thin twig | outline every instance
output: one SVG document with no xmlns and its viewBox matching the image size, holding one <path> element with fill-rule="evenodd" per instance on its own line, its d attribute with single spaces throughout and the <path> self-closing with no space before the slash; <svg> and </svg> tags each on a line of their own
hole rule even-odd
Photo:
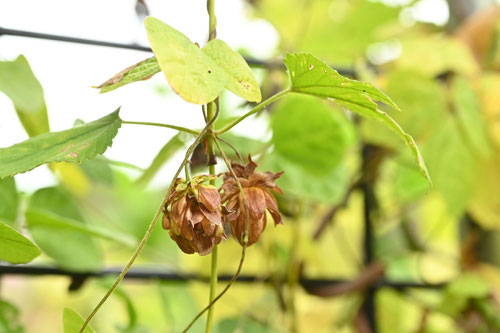
<svg viewBox="0 0 500 333">
<path fill-rule="evenodd" d="M 179 126 L 161 123 L 149 122 L 129 121 L 122 120 L 123 125 L 124 124 L 143 125 L 150 126 L 163 127 L 172 129 L 183 132 L 189 133 L 194 135 L 198 135 L 201 133 L 198 131 L 187 128 Z"/>
<path fill-rule="evenodd" d="M 233 285 L 237 279 L 242 269 L 245 257 L 248 239 L 249 214 L 248 203 L 242 186 L 237 176 L 232 168 L 231 164 L 227 157 L 223 151 L 221 146 L 216 136 L 214 134 L 213 137 L 214 141 L 231 175 L 234 179 L 239 189 L 243 199 L 245 208 L 245 230 L 243 236 L 243 240 L 242 251 L 240 261 L 237 269 L 233 277 L 223 290 L 202 310 L 197 314 L 189 324 L 183 331 L 183 333 L 187 332 L 198 319 L 221 298 L 229 289 Z"/>
</svg>

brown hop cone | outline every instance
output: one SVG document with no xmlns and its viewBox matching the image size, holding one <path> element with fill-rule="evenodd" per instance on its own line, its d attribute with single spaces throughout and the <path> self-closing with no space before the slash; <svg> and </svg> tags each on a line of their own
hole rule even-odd
<svg viewBox="0 0 500 333">
<path fill-rule="evenodd" d="M 221 207 L 221 200 L 220 195 L 216 188 L 210 185 L 202 185 L 201 183 L 210 179 L 210 176 L 202 176 L 193 177 L 192 181 L 186 182 L 180 178 L 177 179 L 174 188 L 168 197 L 163 210 L 163 228 L 169 231 L 170 236 L 178 245 L 183 252 L 190 254 L 197 252 L 201 255 L 206 255 L 211 252 L 215 244 L 218 244 L 224 238 L 226 238 L 222 224 Z"/>
<path fill-rule="evenodd" d="M 249 157 L 249 163 L 245 166 L 236 163 L 232 163 L 232 167 L 242 186 L 248 204 L 249 214 L 248 237 L 248 246 L 254 244 L 258 240 L 266 225 L 267 220 L 266 213 L 267 209 L 273 217 L 275 225 L 282 224 L 282 219 L 278 209 L 276 200 L 270 190 L 282 194 L 282 190 L 276 185 L 274 181 L 281 176 L 283 172 L 276 173 L 270 172 L 263 173 L 254 171 L 257 166 Z M 244 242 L 243 237 L 245 230 L 246 217 L 245 204 L 240 191 L 234 179 L 230 173 L 226 172 L 224 175 L 224 182 L 220 189 L 222 193 L 221 199 L 226 205 L 228 212 L 225 216 L 225 221 L 230 223 L 233 236 L 243 245 Z"/>
</svg>

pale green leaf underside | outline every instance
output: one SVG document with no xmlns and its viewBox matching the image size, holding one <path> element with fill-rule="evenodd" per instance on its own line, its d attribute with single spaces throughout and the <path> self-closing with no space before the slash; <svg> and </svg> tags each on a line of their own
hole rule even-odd
<svg viewBox="0 0 500 333">
<path fill-rule="evenodd" d="M 47 133 L 39 135 L 7 148 L 0 148 L 0 178 L 2 178 L 31 170 L 36 167 L 46 163 L 55 162 L 74 162 L 79 163 L 94 158 L 98 155 L 103 153 L 112 143 L 113 138 L 115 137 L 121 124 L 119 109 L 114 112 L 106 116 L 95 121 L 78 126 L 64 131 Z"/>
<path fill-rule="evenodd" d="M 74 310 L 70 308 L 65 308 L 63 312 L 63 321 L 64 333 L 78 333 L 83 325 L 84 323 L 84 319 Z M 95 331 L 89 326 L 87 326 L 84 331 L 84 333 L 95 333 Z"/>
<path fill-rule="evenodd" d="M 214 100 L 219 94 L 225 86 L 226 82 L 224 71 L 209 57 L 184 35 L 156 18 L 150 17 L 145 19 L 145 24 L 151 46 L 158 60 L 158 62 L 169 84 L 175 92 L 187 101 L 196 104 L 206 104 Z"/>
<path fill-rule="evenodd" d="M 202 51 L 206 54 L 220 67 L 224 70 L 226 77 L 226 83 L 225 87 L 232 92 L 248 101 L 260 103 L 261 99 L 261 94 L 258 82 L 254 74 L 242 56 L 236 52 L 223 41 L 218 39 L 213 39 L 202 48 Z"/>
<path fill-rule="evenodd" d="M 27 60 L 24 56 L 20 55 L 15 61 L 0 61 L 0 91 L 4 93 L 10 98 L 13 103 L 19 118 L 22 124 L 29 136 L 33 136 L 44 133 L 49 131 L 49 126 L 46 106 L 42 86 L 33 73 Z"/>
<path fill-rule="evenodd" d="M 27 263 L 31 261 L 41 253 L 38 247 L 29 240 L 14 229 L 0 221 L 0 260 L 6 261 L 14 264 Z"/>
<path fill-rule="evenodd" d="M 399 111 L 399 107 L 387 96 L 372 85 L 368 83 L 351 80 L 342 76 L 319 59 L 309 54 L 303 53 L 286 54 L 284 62 L 288 69 L 291 81 L 291 90 L 294 92 L 312 95 L 333 100 L 354 112 L 358 113 L 363 116 L 379 120 L 386 124 L 390 128 L 396 132 L 406 143 L 410 148 L 419 166 L 422 173 L 431 185 L 430 177 L 422 157 L 412 137 L 405 132 L 387 113 L 378 109 L 376 102 L 382 102 Z"/>
<path fill-rule="evenodd" d="M 112 91 L 125 85 L 131 83 L 139 81 L 146 80 L 150 78 L 157 73 L 161 71 L 161 69 L 155 57 L 151 57 L 142 61 L 123 70 L 118 73 L 100 85 L 94 88 L 100 89 L 100 93 L 104 93 Z"/>
</svg>

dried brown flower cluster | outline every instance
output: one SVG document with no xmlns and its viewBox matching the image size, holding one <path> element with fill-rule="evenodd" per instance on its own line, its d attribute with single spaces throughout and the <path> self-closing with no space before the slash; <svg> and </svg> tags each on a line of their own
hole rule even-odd
<svg viewBox="0 0 500 333">
<path fill-rule="evenodd" d="M 197 252 L 201 255 L 206 255 L 211 252 L 215 244 L 218 244 L 224 238 L 226 238 L 222 224 L 221 205 L 220 195 L 216 188 L 210 185 L 204 185 L 200 183 L 209 180 L 209 176 L 198 176 L 186 183 L 182 179 L 178 178 L 174 187 L 167 200 L 163 210 L 164 214 L 163 219 L 163 229 L 170 230 L 169 234 L 183 252 L 190 254 Z"/>
<path fill-rule="evenodd" d="M 276 185 L 274 181 L 281 176 L 283 172 L 276 173 L 270 172 L 263 173 L 254 171 L 258 164 L 253 162 L 249 155 L 249 163 L 245 166 L 236 163 L 232 163 L 232 167 L 242 186 L 247 201 L 249 214 L 248 237 L 248 241 L 247 245 L 251 245 L 257 242 L 266 225 L 267 220 L 266 213 L 267 209 L 273 217 L 275 225 L 282 224 L 282 219 L 278 209 L 276 200 L 269 190 L 282 194 L 282 190 Z M 229 214 L 225 216 L 225 221 L 230 223 L 233 236 L 243 245 L 244 241 L 243 236 L 245 231 L 246 217 L 246 212 L 244 200 L 236 182 L 229 172 L 224 174 L 224 182 L 220 189 L 222 192 L 222 202 L 225 203 Z"/>
<path fill-rule="evenodd" d="M 226 171 L 223 175 L 224 182 L 220 189 L 221 195 L 214 186 L 203 184 L 214 177 L 205 175 L 197 176 L 187 182 L 178 178 L 173 190 L 169 195 L 163 209 L 163 228 L 169 231 L 170 236 L 178 245 L 182 251 L 189 254 L 196 253 L 203 255 L 209 254 L 215 245 L 225 238 L 223 223 L 230 224 L 232 235 L 243 245 L 245 241 L 246 210 L 244 200 L 237 183 L 230 173 Z M 276 225 L 282 223 L 276 200 L 270 190 L 282 194 L 281 189 L 273 182 L 281 176 L 282 172 L 277 173 L 269 172 L 263 173 L 254 171 L 257 166 L 249 156 L 249 163 L 244 166 L 233 162 L 232 167 L 242 186 L 248 206 L 248 246 L 257 242 L 267 223 L 266 210 L 270 212 Z"/>
</svg>

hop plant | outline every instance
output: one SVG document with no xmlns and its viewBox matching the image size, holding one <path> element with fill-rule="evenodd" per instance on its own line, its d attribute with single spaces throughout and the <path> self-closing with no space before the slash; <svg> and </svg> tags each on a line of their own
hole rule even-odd
<svg viewBox="0 0 500 333">
<path fill-rule="evenodd" d="M 206 255 L 212 252 L 214 246 L 226 238 L 222 224 L 221 203 L 221 198 L 219 193 L 213 185 L 201 184 L 214 178 L 213 176 L 202 175 L 194 177 L 189 181 L 178 178 L 172 191 L 169 195 L 163 209 L 163 228 L 169 231 L 170 236 L 177 244 L 182 251 L 189 254 L 198 253 L 201 255 Z"/>
<path fill-rule="evenodd" d="M 281 176 L 283 172 L 274 173 L 270 172 L 261 173 L 255 171 L 257 164 L 251 160 L 250 155 L 248 164 L 244 166 L 237 163 L 232 163 L 233 170 L 242 186 L 248 205 L 249 214 L 248 237 L 247 246 L 251 245 L 257 242 L 266 225 L 267 221 L 266 210 L 272 215 L 275 225 L 282 224 L 282 218 L 278 208 L 277 202 L 270 190 L 282 194 L 282 190 L 276 185 L 274 181 Z M 232 234 L 243 246 L 246 220 L 246 212 L 244 200 L 236 182 L 228 171 L 224 175 L 224 182 L 220 189 L 222 193 L 221 198 L 222 202 L 225 203 L 228 212 L 224 217 L 225 222 L 230 224 Z"/>
</svg>

